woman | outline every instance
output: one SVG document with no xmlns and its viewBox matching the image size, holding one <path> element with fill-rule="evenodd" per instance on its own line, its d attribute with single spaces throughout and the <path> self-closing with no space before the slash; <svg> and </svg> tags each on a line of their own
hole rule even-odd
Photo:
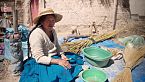
<svg viewBox="0 0 145 82">
<path fill-rule="evenodd" d="M 61 50 L 62 51 L 58 43 L 57 36 L 54 29 L 53 29 L 55 22 L 57 22 L 61 20 L 62 19 L 62 15 L 56 14 L 54 13 L 52 9 L 43 9 L 45 10 L 41 11 L 40 15 L 34 19 L 34 23 L 36 24 L 35 31 L 34 29 L 30 35 L 29 39 L 31 50 L 32 56 L 35 60 L 36 58 L 37 63 L 46 64 L 46 65 L 53 64 L 58 64 L 66 68 L 70 68 L 70 64 L 68 63 L 67 59 L 64 54 L 60 54 Z M 62 59 L 53 59 L 52 60 L 51 55 L 55 55 L 57 54 L 61 55 Z"/>
<path fill-rule="evenodd" d="M 73 68 L 72 67 L 69 62 L 67 57 L 63 54 L 61 49 L 58 43 L 57 36 L 55 31 L 53 28 L 55 23 L 60 21 L 62 19 L 62 15 L 54 13 L 55 12 L 51 9 L 45 9 L 40 12 L 40 14 L 34 20 L 34 24 L 36 24 L 36 25 L 30 33 L 28 43 L 28 47 L 30 47 L 30 53 L 28 62 L 25 63 L 23 72 L 22 73 L 20 80 L 20 82 L 58 82 L 69 82 L 73 80 L 74 76 L 79 75 L 77 74 L 81 71 L 81 67 L 80 66 L 76 68 L 78 70 L 72 75 L 69 73 L 73 71 L 69 69 Z M 54 56 L 57 55 L 62 56 L 59 58 Z M 73 69 L 74 71 L 74 68 Z"/>
</svg>

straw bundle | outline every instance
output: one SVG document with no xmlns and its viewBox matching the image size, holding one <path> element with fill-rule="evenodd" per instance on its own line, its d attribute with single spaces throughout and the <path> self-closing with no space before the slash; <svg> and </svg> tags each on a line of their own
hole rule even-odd
<svg viewBox="0 0 145 82">
<path fill-rule="evenodd" d="M 120 73 L 114 78 L 113 82 L 132 82 L 131 69 L 140 63 L 143 58 L 144 58 L 145 54 L 145 45 L 140 47 L 135 47 L 127 46 L 125 49 L 124 59 L 126 64 L 125 65 L 124 70 Z"/>
<path fill-rule="evenodd" d="M 78 41 L 74 42 L 67 42 L 61 45 L 62 49 L 66 49 L 64 51 L 68 52 L 79 53 L 80 53 L 83 48 L 88 46 L 92 44 L 93 43 L 94 43 L 105 40 L 106 39 L 110 38 L 116 35 L 119 31 L 120 30 L 115 30 L 109 33 L 103 34 L 98 36 L 94 35 L 92 35 L 89 37 L 88 38 L 88 39 Z"/>
</svg>

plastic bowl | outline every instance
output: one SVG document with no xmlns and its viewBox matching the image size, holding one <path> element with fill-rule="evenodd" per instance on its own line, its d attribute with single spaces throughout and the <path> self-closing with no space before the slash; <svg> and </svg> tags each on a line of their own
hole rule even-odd
<svg viewBox="0 0 145 82">
<path fill-rule="evenodd" d="M 87 47 L 83 49 L 82 52 L 85 56 L 86 61 L 90 63 L 91 65 L 99 67 L 103 67 L 107 65 L 109 61 L 109 60 L 112 56 L 112 53 L 103 49 L 96 47 Z"/>
<path fill-rule="evenodd" d="M 105 82 L 107 80 L 107 76 L 106 73 L 99 69 L 95 68 L 91 68 L 91 69 L 86 70 L 82 72 L 81 79 L 82 77 L 83 81 L 88 82 Z"/>
</svg>

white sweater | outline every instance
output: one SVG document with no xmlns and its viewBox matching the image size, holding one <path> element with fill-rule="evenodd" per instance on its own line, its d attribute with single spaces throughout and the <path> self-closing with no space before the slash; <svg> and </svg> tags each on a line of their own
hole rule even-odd
<svg viewBox="0 0 145 82">
<path fill-rule="evenodd" d="M 58 43 L 58 41 L 56 33 L 54 29 L 53 30 L 54 42 L 51 42 L 51 41 L 47 35 L 41 28 L 42 27 L 39 27 L 34 30 L 33 31 L 31 34 L 29 39 L 31 51 L 32 56 L 36 61 L 38 63 L 45 64 L 49 65 L 47 64 L 50 64 L 51 58 L 51 56 L 56 54 L 60 52 L 61 51 L 62 51 Z"/>
</svg>

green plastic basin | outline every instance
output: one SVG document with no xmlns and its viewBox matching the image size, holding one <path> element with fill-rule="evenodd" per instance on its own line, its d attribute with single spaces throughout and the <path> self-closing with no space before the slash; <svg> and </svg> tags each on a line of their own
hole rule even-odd
<svg viewBox="0 0 145 82">
<path fill-rule="evenodd" d="M 81 76 L 83 80 L 83 81 L 88 82 L 105 82 L 107 80 L 107 76 L 106 73 L 99 69 L 95 68 L 93 68 L 83 71 Z"/>
<path fill-rule="evenodd" d="M 82 52 L 85 56 L 85 60 L 89 63 L 95 66 L 99 67 L 103 67 L 107 65 L 109 61 L 109 60 L 112 56 L 112 53 L 103 49 L 96 47 L 87 47 L 83 49 Z"/>
</svg>

